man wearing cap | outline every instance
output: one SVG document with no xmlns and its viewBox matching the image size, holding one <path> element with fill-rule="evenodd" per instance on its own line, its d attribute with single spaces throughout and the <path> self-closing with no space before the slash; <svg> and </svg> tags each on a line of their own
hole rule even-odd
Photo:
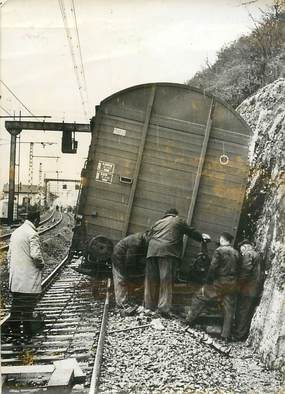
<svg viewBox="0 0 285 394">
<path fill-rule="evenodd" d="M 178 211 L 174 208 L 167 211 L 163 217 L 156 222 L 152 227 L 149 234 L 149 244 L 147 253 L 145 282 L 144 303 L 145 308 L 154 311 L 156 310 L 161 314 L 166 317 L 170 316 L 172 304 L 172 290 L 174 279 L 176 266 L 181 257 L 183 245 L 183 236 L 186 235 L 199 242 L 211 240 L 209 235 L 201 233 L 188 225 L 185 220 L 178 216 Z"/>
<path fill-rule="evenodd" d="M 39 225 L 40 221 L 40 216 L 39 212 L 30 212 L 27 216 L 27 220 L 18 228 L 14 231 L 10 239 L 9 249 L 7 257 L 9 269 L 9 288 L 12 294 L 12 302 L 9 322 L 9 326 L 15 339 L 21 339 L 21 322 L 23 322 L 23 332 L 24 338 L 28 338 L 32 336 L 32 332 L 31 321 L 33 317 L 33 311 L 38 297 L 41 292 L 42 271 L 44 264 L 41 249 L 39 235 L 36 229 Z"/>
<path fill-rule="evenodd" d="M 252 318 L 256 307 L 257 306 L 262 289 L 264 277 L 263 262 L 261 255 L 257 253 L 249 240 L 246 239 L 239 244 L 241 256 L 242 256 L 239 268 L 238 287 L 238 297 L 236 313 L 236 321 L 235 340 L 245 340 L 248 335 Z"/>
<path fill-rule="evenodd" d="M 212 258 L 205 285 L 195 294 L 192 300 L 191 306 L 186 319 L 189 325 L 193 325 L 206 306 L 214 300 L 220 300 L 223 302 L 224 316 L 221 338 L 226 341 L 230 340 L 235 310 L 237 275 L 239 256 L 238 252 L 232 247 L 233 236 L 227 232 L 223 232 L 220 236 L 220 246 L 215 251 Z"/>
</svg>

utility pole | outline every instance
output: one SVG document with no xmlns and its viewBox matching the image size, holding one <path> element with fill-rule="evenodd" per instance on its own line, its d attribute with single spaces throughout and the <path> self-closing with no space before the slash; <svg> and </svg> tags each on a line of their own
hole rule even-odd
<svg viewBox="0 0 285 394">
<path fill-rule="evenodd" d="M 56 171 L 57 177 L 57 182 L 56 186 L 57 184 L 56 189 L 57 195 L 59 198 L 59 180 L 58 182 L 59 178 L 59 173 L 63 171 L 57 171 L 59 170 Z"/>
<path fill-rule="evenodd" d="M 35 144 L 41 144 L 44 149 L 46 145 L 54 145 L 57 143 L 51 142 L 28 142 L 30 143 L 29 160 L 29 180 L 28 185 L 29 183 L 29 187 L 31 190 L 33 183 L 33 161 L 34 157 L 46 157 L 44 156 L 35 156 L 33 153 Z M 52 156 L 55 158 L 60 158 L 57 156 Z M 51 156 L 47 156 L 48 159 Z"/>
<path fill-rule="evenodd" d="M 57 171 L 57 177 L 56 188 L 56 192 L 58 198 L 59 196 L 59 181 L 58 183 L 59 175 Z"/>
<path fill-rule="evenodd" d="M 19 133 L 18 140 L 18 165 L 17 163 L 18 171 L 17 178 L 18 182 L 17 195 L 17 220 L 18 218 L 19 207 L 20 199 L 20 161 L 21 163 L 20 154 L 20 149 L 21 137 Z"/>
<path fill-rule="evenodd" d="M 15 173 L 16 151 L 16 142 L 17 136 L 22 131 L 16 128 L 17 129 L 13 129 L 9 130 L 10 136 L 11 134 L 10 151 L 10 155 L 9 176 L 9 191 L 8 212 L 8 220 L 9 224 L 13 223 L 14 211 L 14 207 L 15 185 Z"/>
<path fill-rule="evenodd" d="M 39 181 L 38 186 L 40 191 L 40 195 L 44 195 L 43 178 L 42 162 L 40 162 L 39 167 Z M 40 158 L 51 159 L 55 159 L 57 160 L 61 158 L 59 156 L 55 156 L 37 155 L 33 155 L 33 158 Z M 44 173 L 44 177 L 45 179 L 45 175 Z"/>
<path fill-rule="evenodd" d="M 42 168 L 42 164 L 44 163 L 40 162 L 39 167 L 39 187 L 42 187 L 43 186 L 42 177 L 43 173 Z M 51 159 L 55 159 L 57 160 L 61 158 L 58 156 L 53 156 L 37 155 L 33 155 L 33 158 L 40 158 Z"/>
<path fill-rule="evenodd" d="M 40 162 L 39 165 L 39 185 L 38 183 L 39 189 L 42 187 L 42 162 Z"/>
<path fill-rule="evenodd" d="M 28 177 L 28 200 L 32 191 L 33 179 L 33 161 L 34 157 L 41 157 L 54 158 L 58 159 L 60 157 L 56 156 L 35 156 L 34 153 L 34 146 L 35 144 L 39 144 L 43 146 L 44 149 L 46 145 L 54 145 L 57 143 L 53 142 L 42 142 L 26 141 L 20 142 L 19 140 L 19 158 L 20 156 L 20 144 L 30 144 L 29 153 L 29 158 Z M 19 192 L 19 175 L 18 177 L 18 194 Z M 29 201 L 28 204 L 26 208 L 28 209 Z M 19 134 L 19 138 L 20 140 L 20 136 Z"/>
<path fill-rule="evenodd" d="M 28 191 L 29 189 L 28 196 L 28 206 L 29 204 L 29 195 L 30 195 L 33 183 L 33 156 L 34 142 L 32 142 L 30 143 L 29 158 L 29 166 L 28 183 Z"/>
<path fill-rule="evenodd" d="M 39 166 L 39 180 L 38 187 L 40 199 L 39 201 L 40 207 L 42 204 L 41 205 L 42 199 L 42 164 L 40 161 Z"/>
<path fill-rule="evenodd" d="M 63 180 L 61 179 L 59 179 L 59 174 L 63 172 L 58 170 L 57 170 L 55 171 L 48 171 L 44 174 L 49 173 L 56 173 L 56 178 L 45 178 L 45 200 L 47 201 L 47 183 L 51 180 L 57 181 L 56 182 L 56 194 L 58 198 L 59 196 L 59 181 Z"/>
</svg>

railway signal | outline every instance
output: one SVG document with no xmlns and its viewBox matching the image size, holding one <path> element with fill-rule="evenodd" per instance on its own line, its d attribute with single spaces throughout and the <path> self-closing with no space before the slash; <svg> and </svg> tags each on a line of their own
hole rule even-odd
<svg viewBox="0 0 285 394">
<path fill-rule="evenodd" d="M 90 133 L 90 124 L 81 124 L 60 122 L 30 121 L 5 121 L 5 127 L 11 136 L 10 151 L 10 158 L 9 181 L 9 189 L 8 212 L 8 223 L 12 224 L 13 222 L 14 198 L 15 194 L 15 173 L 16 151 L 16 140 L 18 135 L 24 130 L 32 130 L 53 131 L 68 132 L 72 133 L 79 132 L 85 132 Z M 76 153 L 76 145 L 74 140 L 71 151 L 65 153 Z"/>
</svg>

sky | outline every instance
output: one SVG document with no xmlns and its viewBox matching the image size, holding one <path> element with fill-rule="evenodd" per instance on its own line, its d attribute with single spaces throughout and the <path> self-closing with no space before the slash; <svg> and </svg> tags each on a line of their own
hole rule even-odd
<svg viewBox="0 0 285 394">
<path fill-rule="evenodd" d="M 251 15 L 258 19 L 260 15 L 260 8 L 264 9 L 271 4 L 269 0 L 59 0 L 0 0 L 1 12 L 1 59 L 0 78 L 33 114 L 52 116 L 50 120 L 83 123 L 88 123 L 95 112 L 94 108 L 105 98 L 115 92 L 137 84 L 162 81 L 184 83 L 204 67 L 206 59 L 214 63 L 218 51 L 224 46 L 250 31 L 253 26 Z M 33 158 L 34 185 L 39 182 L 39 163 L 42 162 L 43 173 L 48 177 L 56 177 L 56 171 L 60 171 L 60 177 L 79 180 L 81 169 L 87 156 L 90 135 L 77 135 L 79 146 L 77 155 L 61 154 L 61 132 L 23 131 L 21 135 L 21 142 L 56 142 L 44 148 L 39 144 L 34 145 L 34 155 L 60 156 L 60 159 Z M 87 117 L 84 113 L 60 7 L 60 1 L 64 3 L 66 20 L 73 43 L 76 36 L 74 14 L 70 11 L 74 1 L 83 65 L 88 97 Z M 9 135 L 5 129 L 4 120 L 0 118 L 0 191 L 5 182 L 8 182 L 9 164 Z M 0 115 L 15 114 L 30 115 L 27 111 L 13 96 L 1 82 L 0 84 L 1 104 Z M 19 182 L 28 183 L 28 173 L 29 143 L 21 143 Z M 75 47 L 74 52 L 79 64 L 79 49 Z"/>
</svg>

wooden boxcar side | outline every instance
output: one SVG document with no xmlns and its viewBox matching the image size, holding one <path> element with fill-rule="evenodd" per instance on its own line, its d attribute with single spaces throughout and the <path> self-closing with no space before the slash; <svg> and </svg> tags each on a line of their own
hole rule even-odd
<svg viewBox="0 0 285 394">
<path fill-rule="evenodd" d="M 221 231 L 227 231 L 236 234 L 248 173 L 248 145 L 250 134 L 250 129 L 236 112 L 221 101 L 197 89 L 185 85 L 166 83 L 156 83 L 136 86 L 117 93 L 101 102 L 96 111 L 96 116 L 92 123 L 92 136 L 79 204 L 78 213 L 83 216 L 88 238 L 100 234 L 108 237 L 116 242 L 127 234 L 146 230 L 169 208 L 174 207 L 198 230 L 209 233 L 215 241 Z M 185 260 L 189 261 L 200 246 L 190 239 L 185 246 Z"/>
</svg>

